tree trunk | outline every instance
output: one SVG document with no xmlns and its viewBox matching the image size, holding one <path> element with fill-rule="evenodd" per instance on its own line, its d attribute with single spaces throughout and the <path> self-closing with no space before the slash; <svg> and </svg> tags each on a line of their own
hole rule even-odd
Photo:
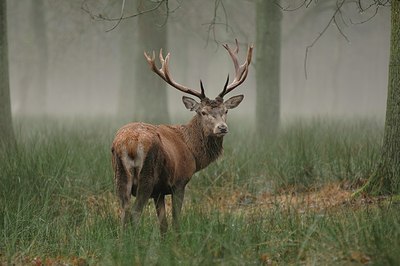
<svg viewBox="0 0 400 266">
<path fill-rule="evenodd" d="M 143 54 L 144 51 L 155 51 L 157 55 L 159 51 L 162 47 L 164 53 L 168 51 L 167 46 L 167 27 L 164 20 L 165 16 L 163 12 L 163 8 L 156 9 L 156 11 L 139 16 L 138 20 L 139 32 L 139 38 L 141 45 L 136 48 L 136 61 L 137 65 L 142 66 L 136 68 L 135 96 L 134 100 L 135 116 L 140 118 L 143 121 L 165 123 L 169 121 L 166 83 L 154 73 L 149 68 Z M 140 11 L 149 9 L 155 5 L 149 1 L 141 1 L 142 6 L 138 6 Z"/>
<path fill-rule="evenodd" d="M 381 157 L 376 170 L 367 183 L 361 190 L 373 194 L 396 194 L 400 193 L 400 0 L 391 0 L 391 45 L 390 52 L 389 73 L 388 90 L 386 116 L 383 144 L 381 151 Z"/>
<path fill-rule="evenodd" d="M 121 102 L 124 106 L 129 106 L 134 119 L 146 122 L 157 123 L 165 123 L 169 122 L 168 105 L 166 83 L 154 73 L 149 68 L 144 56 L 143 52 L 146 51 L 150 52 L 155 51 L 158 59 L 158 53 L 161 48 L 167 53 L 167 28 L 165 24 L 165 16 L 163 7 L 159 7 L 157 10 L 140 15 L 137 22 L 137 34 L 131 44 L 134 53 L 132 57 L 135 65 L 134 72 L 134 78 L 130 78 L 131 84 L 123 83 L 123 90 L 134 90 L 133 98 L 124 99 L 125 103 Z M 138 11 L 148 10 L 154 7 L 155 3 L 148 1 L 139 1 Z M 124 71 L 128 71 L 126 68 Z"/>
<path fill-rule="evenodd" d="M 12 126 L 11 106 L 10 99 L 9 74 L 8 57 L 7 32 L 7 13 L 6 0 L 0 0 L 0 144 L 6 144 L 15 143 L 14 134 Z"/>
<path fill-rule="evenodd" d="M 135 46 L 140 43 L 137 32 L 137 20 L 128 20 L 117 27 L 117 30 L 121 31 L 120 36 L 120 55 L 121 69 L 120 86 L 118 106 L 118 114 L 125 118 L 136 118 L 134 115 L 134 109 L 133 103 L 135 95 L 134 91 L 135 89 L 135 67 L 145 67 L 145 61 L 143 60 L 136 62 L 135 53 Z M 136 1 L 126 1 L 126 10 L 135 10 Z"/>
<path fill-rule="evenodd" d="M 35 48 L 37 53 L 34 59 L 34 64 L 36 69 L 35 76 L 33 77 L 34 85 L 30 88 L 34 89 L 35 100 L 34 104 L 34 108 L 38 114 L 43 115 L 46 113 L 46 108 L 47 100 L 46 102 L 47 92 L 47 81 L 48 59 L 47 33 L 46 28 L 44 2 L 43 0 L 36 0 L 32 3 L 32 7 L 31 15 L 33 29 L 35 41 Z"/>
<path fill-rule="evenodd" d="M 24 52 L 30 55 L 24 57 L 24 63 L 18 67 L 19 71 L 19 81 L 18 85 L 19 89 L 19 112 L 23 114 L 37 114 L 42 115 L 46 113 L 47 78 L 48 62 L 48 52 L 47 29 L 45 21 L 45 15 L 44 0 L 35 0 L 37 1 L 22 2 L 21 7 L 17 9 L 17 12 L 27 9 L 27 17 L 29 24 L 29 36 L 25 37 L 31 41 L 23 46 Z"/>
<path fill-rule="evenodd" d="M 279 127 L 280 111 L 280 64 L 281 42 L 281 28 L 282 12 L 280 7 L 273 1 L 258 0 L 256 6 L 257 10 L 256 15 L 257 38 L 256 43 L 256 77 L 257 89 L 256 112 L 256 122 L 257 130 L 262 133 L 271 135 L 275 135 Z"/>
</svg>

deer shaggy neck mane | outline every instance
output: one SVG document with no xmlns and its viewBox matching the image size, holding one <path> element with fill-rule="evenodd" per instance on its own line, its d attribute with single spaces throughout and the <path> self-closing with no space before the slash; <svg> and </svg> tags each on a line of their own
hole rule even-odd
<svg viewBox="0 0 400 266">
<path fill-rule="evenodd" d="M 222 143 L 223 145 L 223 137 L 209 136 L 204 135 L 203 127 L 201 121 L 200 115 L 196 114 L 191 120 L 188 124 L 182 126 L 182 130 L 185 142 L 194 156 L 196 163 L 196 172 L 204 168 L 214 161 L 222 154 L 223 150 Z"/>
</svg>

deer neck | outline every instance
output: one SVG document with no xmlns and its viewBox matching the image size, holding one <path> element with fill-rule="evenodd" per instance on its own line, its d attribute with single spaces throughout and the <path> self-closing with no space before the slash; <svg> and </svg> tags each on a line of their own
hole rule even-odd
<svg viewBox="0 0 400 266">
<path fill-rule="evenodd" d="M 201 120 L 198 115 L 195 115 L 189 123 L 183 126 L 183 131 L 184 139 L 186 143 L 193 155 L 196 161 L 196 172 L 204 168 L 214 161 L 222 154 L 223 150 L 222 143 L 223 145 L 223 137 L 205 136 L 202 125 L 201 124 Z"/>
</svg>

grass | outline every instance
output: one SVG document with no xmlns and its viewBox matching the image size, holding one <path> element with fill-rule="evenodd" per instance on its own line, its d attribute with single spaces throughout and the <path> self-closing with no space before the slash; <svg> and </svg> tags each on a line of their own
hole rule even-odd
<svg viewBox="0 0 400 266">
<path fill-rule="evenodd" d="M 354 188 L 370 175 L 379 153 L 382 128 L 371 120 L 353 121 L 320 120 L 288 122 L 278 137 L 272 140 L 257 136 L 250 130 L 236 128 L 233 120 L 231 134 L 226 137 L 224 157 L 194 177 L 189 184 L 185 201 L 180 235 L 170 229 L 164 239 L 160 239 L 154 208 L 150 203 L 138 228 L 129 227 L 123 235 L 119 234 L 118 204 L 113 194 L 112 171 L 110 161 L 110 146 L 115 130 L 122 124 L 118 122 L 78 121 L 61 122 L 20 121 L 17 125 L 18 147 L 0 155 L 0 264 L 34 265 L 85 264 L 114 265 L 258 265 L 262 264 L 297 265 L 355 264 L 397 265 L 400 261 L 400 205 L 390 199 L 378 199 L 340 200 L 332 206 L 315 208 L 311 205 L 324 201 L 325 188 L 334 184 L 341 192 Z M 313 204 L 302 204 L 302 199 L 314 198 Z M 333 198 L 340 194 L 334 191 L 327 198 Z M 282 195 L 288 195 L 290 201 L 281 199 Z"/>
</svg>

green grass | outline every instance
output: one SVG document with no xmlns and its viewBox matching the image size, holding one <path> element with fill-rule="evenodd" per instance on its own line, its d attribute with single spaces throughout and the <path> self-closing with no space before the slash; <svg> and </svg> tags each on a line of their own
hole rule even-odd
<svg viewBox="0 0 400 266">
<path fill-rule="evenodd" d="M 288 123 L 284 125 L 279 136 L 273 139 L 256 134 L 248 130 L 242 130 L 233 124 L 232 134 L 226 137 L 224 158 L 200 173 L 199 185 L 213 185 L 245 187 L 254 193 L 260 190 L 270 190 L 274 192 L 294 188 L 298 190 L 305 190 L 331 181 L 346 181 L 352 184 L 369 177 L 374 168 L 379 155 L 380 144 L 382 136 L 382 129 L 379 124 L 371 120 L 351 120 L 345 121 L 327 120 L 320 120 L 302 120 Z"/>
<path fill-rule="evenodd" d="M 164 240 L 160 239 L 154 208 L 150 203 L 143 216 L 141 224 L 138 228 L 128 227 L 124 234 L 120 234 L 116 199 L 113 194 L 112 170 L 110 160 L 110 147 L 114 132 L 122 123 L 77 120 L 62 123 L 58 122 L 17 121 L 18 146 L 0 155 L 0 264 L 31 264 L 40 260 L 48 264 L 66 263 L 79 265 L 83 263 L 106 265 L 219 265 L 302 264 L 361 264 L 366 261 L 378 265 L 397 265 L 400 261 L 400 207 L 397 203 L 387 203 L 350 207 L 346 205 L 332 211 L 310 211 L 300 212 L 293 209 L 282 209 L 278 204 L 268 208 L 248 205 L 225 211 L 205 207 L 205 199 L 242 191 L 256 196 L 262 193 L 279 193 L 283 191 L 303 191 L 335 182 L 353 185 L 368 177 L 372 171 L 379 154 L 379 147 L 382 131 L 380 126 L 370 120 L 356 121 L 329 121 L 317 120 L 286 123 L 279 137 L 272 139 L 266 139 L 249 130 L 241 129 L 235 121 L 231 122 L 232 132 L 226 137 L 224 158 L 194 176 L 189 185 L 182 218 L 182 227 L 179 235 L 170 229 Z"/>
</svg>

